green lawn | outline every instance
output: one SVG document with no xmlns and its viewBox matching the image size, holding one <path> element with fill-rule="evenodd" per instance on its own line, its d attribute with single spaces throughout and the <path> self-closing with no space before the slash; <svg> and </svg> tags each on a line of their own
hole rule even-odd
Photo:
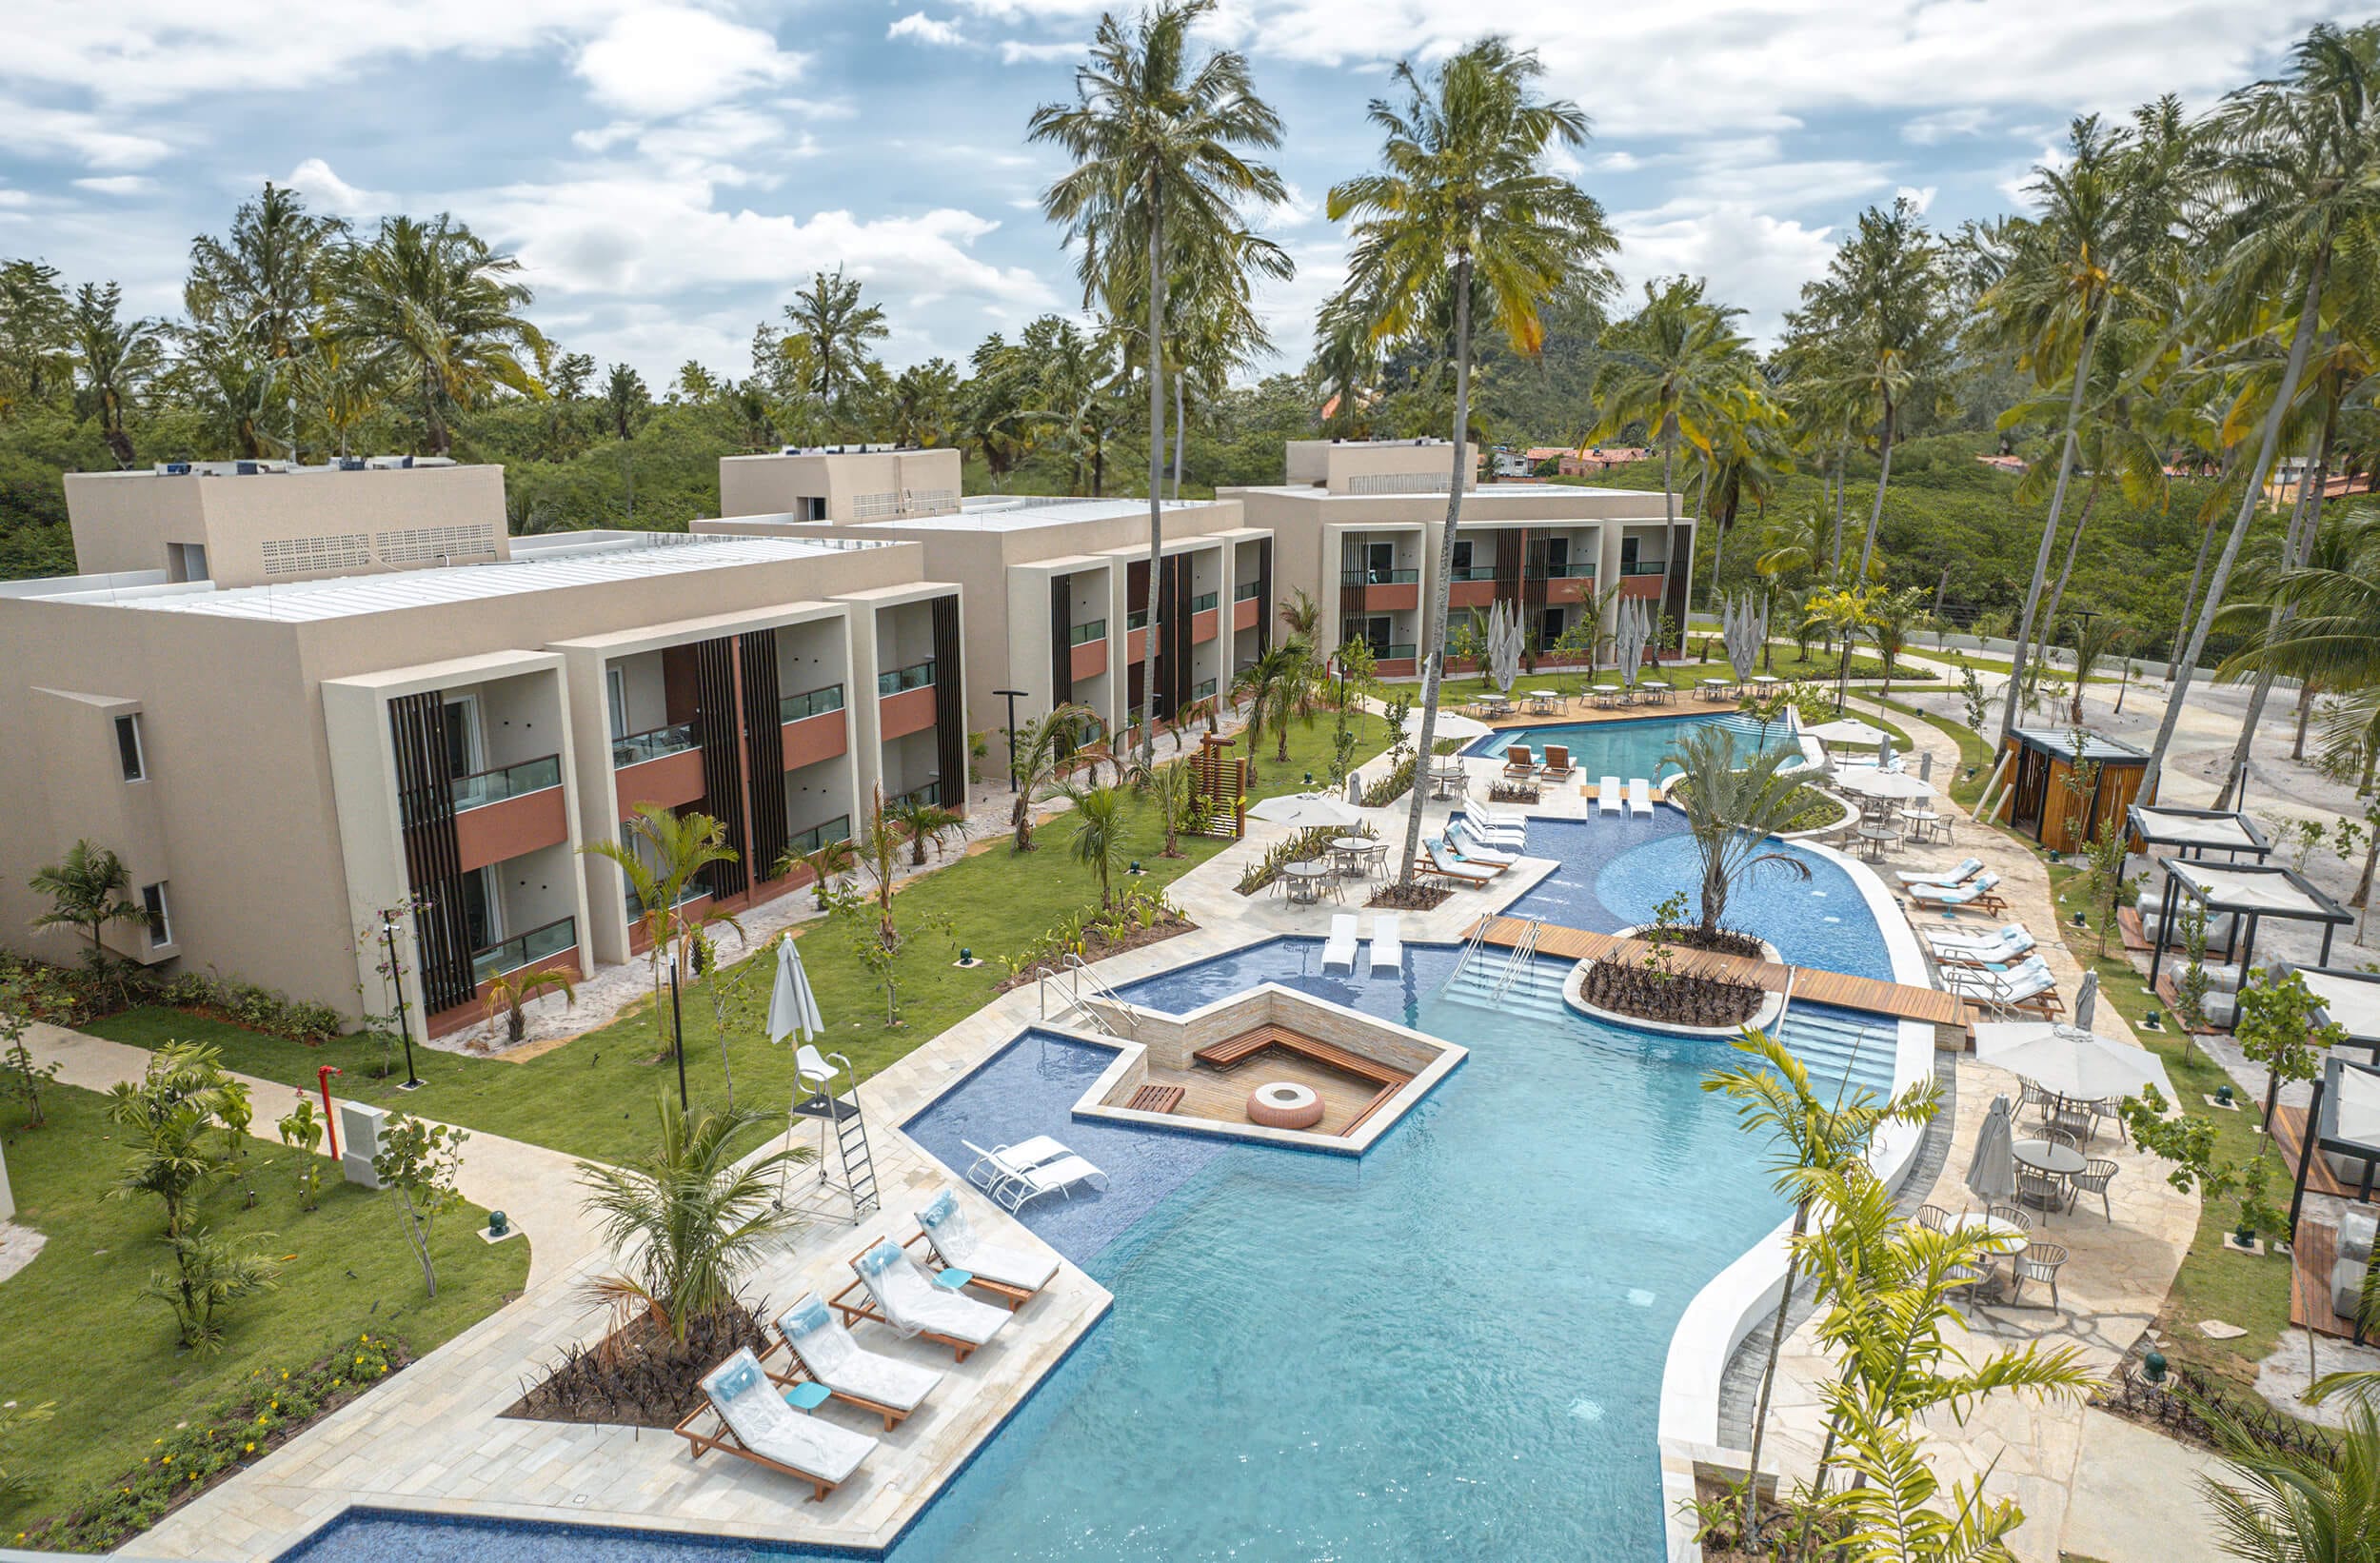
<svg viewBox="0 0 2380 1563">
<path fill-rule="evenodd" d="M 1972 809 L 1988 782 L 1995 754 L 1990 742 L 1961 722 L 1940 717 L 1896 701 L 1881 702 L 1887 709 L 1929 724 L 1956 742 L 1960 756 L 1958 773 L 1950 781 L 1950 796 L 1963 807 Z"/>
<path fill-rule="evenodd" d="M 45 1094 L 47 1126 L 9 1132 L 5 1151 L 21 1221 L 50 1238 L 32 1263 L 0 1286 L 0 1400 L 57 1403 L 54 1417 L 21 1435 L 6 1463 L 32 1480 L 33 1491 L 0 1502 L 0 1536 L 70 1505 L 86 1488 L 129 1469 L 180 1420 L 192 1419 L 253 1370 L 301 1367 L 366 1331 L 398 1337 L 418 1356 L 484 1316 L 524 1285 L 529 1257 L 526 1238 L 491 1247 L 475 1237 L 486 1213 L 466 1208 L 444 1217 L 435 1236 L 440 1295 L 430 1300 L 387 1197 L 339 1181 L 333 1168 L 317 1211 L 300 1211 L 290 1177 L 297 1152 L 249 1141 L 242 1177 L 220 1185 L 204 1200 L 202 1219 L 219 1234 L 250 1243 L 282 1263 L 278 1290 L 233 1304 L 224 1351 L 207 1358 L 181 1352 L 169 1310 L 138 1296 L 153 1267 L 169 1265 L 158 1205 L 151 1197 L 103 1198 L 128 1157 L 120 1131 L 105 1121 L 101 1095 L 59 1085 Z M 279 1116 L 278 1104 L 257 1103 L 260 1121 Z"/>
<path fill-rule="evenodd" d="M 179 1011 L 145 1008 L 95 1022 L 90 1031 L 148 1047 L 173 1038 L 215 1042 L 233 1069 L 309 1087 L 321 1063 L 342 1067 L 339 1093 L 601 1160 L 641 1153 L 649 1138 L 653 1094 L 676 1083 L 648 1001 L 603 1027 L 523 1062 L 415 1047 L 417 1070 L 429 1088 L 405 1096 L 377 1075 L 387 1044 L 360 1033 L 313 1049 Z M 951 933 L 920 933 L 905 945 L 894 967 L 902 1024 L 884 1025 L 884 997 L 856 954 L 846 924 L 809 923 L 796 936 L 828 1028 L 823 1046 L 845 1054 L 863 1079 L 982 1006 L 1007 974 L 1000 959 L 1019 953 L 1064 918 L 1098 903 L 1097 880 L 1066 850 L 1074 826 L 1063 814 L 1036 831 L 1037 851 L 1014 855 L 1004 835 L 978 842 L 967 856 L 908 882 L 896 896 L 896 919 L 906 929 L 947 918 Z M 687 988 L 682 998 L 690 1090 L 704 1100 L 724 1101 L 731 1070 L 737 1104 L 782 1109 L 793 1082 L 793 1050 L 768 1044 L 763 1034 L 775 962 L 765 947 Z M 1303 789 L 1305 772 L 1326 773 L 1333 741 L 1331 719 L 1323 714 L 1311 728 L 1292 723 L 1287 764 L 1276 762 L 1277 740 L 1265 734 L 1251 799 Z M 1138 884 L 1161 886 L 1224 848 L 1221 841 L 1184 839 L 1182 858 L 1166 861 L 1152 809 L 1134 801 L 1130 846 L 1148 873 Z M 1352 722 L 1359 758 L 1383 750 L 1391 735 L 1380 718 L 1359 713 Z M 711 999 L 715 980 L 726 1005 L 724 1057 Z M 964 971 L 954 965 L 961 945 L 986 963 Z"/>
</svg>

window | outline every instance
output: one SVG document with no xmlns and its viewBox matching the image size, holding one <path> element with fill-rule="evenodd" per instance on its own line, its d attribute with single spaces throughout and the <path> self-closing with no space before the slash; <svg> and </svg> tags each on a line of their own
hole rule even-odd
<svg viewBox="0 0 2380 1563">
<path fill-rule="evenodd" d="M 1452 580 L 1467 580 L 1471 578 L 1474 544 L 1471 540 L 1458 540 L 1454 546 L 1453 573 Z"/>
<path fill-rule="evenodd" d="M 445 732 L 447 762 L 451 778 L 474 774 L 481 768 L 478 758 L 480 754 L 476 697 L 466 696 L 446 702 L 444 708 Z"/>
<path fill-rule="evenodd" d="M 1635 573 L 1638 560 L 1640 540 L 1634 537 L 1622 537 L 1620 548 L 1621 558 L 1620 566 L 1622 575 Z"/>
<path fill-rule="evenodd" d="M 827 503 L 823 497 L 804 496 L 799 499 L 802 519 L 808 522 L 824 522 L 827 518 Z"/>
<path fill-rule="evenodd" d="M 173 942 L 166 882 L 160 881 L 144 887 L 142 893 L 149 947 L 153 949 L 169 946 Z"/>
<path fill-rule="evenodd" d="M 1370 580 L 1374 582 L 1387 582 L 1395 575 L 1395 546 L 1393 543 L 1376 542 L 1366 545 L 1366 564 Z"/>
<path fill-rule="evenodd" d="M 117 717 L 114 723 L 123 781 L 129 783 L 146 780 L 145 759 L 139 716 L 135 713 Z"/>
<path fill-rule="evenodd" d="M 1540 650 L 1550 650 L 1559 640 L 1563 632 L 1565 614 L 1561 607 L 1549 607 L 1542 610 L 1539 631 L 1538 646 Z"/>
<path fill-rule="evenodd" d="M 616 742 L 628 733 L 626 697 L 624 669 L 616 665 L 608 665 L 606 669 L 606 689 L 610 737 Z"/>
</svg>

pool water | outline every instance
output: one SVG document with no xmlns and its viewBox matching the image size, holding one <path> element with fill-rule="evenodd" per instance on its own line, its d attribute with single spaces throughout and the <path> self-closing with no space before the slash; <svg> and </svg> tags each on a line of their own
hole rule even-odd
<svg viewBox="0 0 2380 1563">
<path fill-rule="evenodd" d="M 1515 742 L 1526 744 L 1540 761 L 1548 744 L 1566 745 L 1572 765 L 1590 785 L 1605 776 L 1656 780 L 1680 769 L 1661 758 L 1673 743 L 1693 728 L 1717 724 L 1735 733 L 1738 753 L 1747 756 L 1762 749 L 1762 724 L 1741 712 L 1727 712 L 1500 729 L 1465 747 L 1466 756 L 1499 757 Z M 1769 750 L 1797 749 L 1790 722 L 1768 723 L 1765 747 Z"/>
</svg>

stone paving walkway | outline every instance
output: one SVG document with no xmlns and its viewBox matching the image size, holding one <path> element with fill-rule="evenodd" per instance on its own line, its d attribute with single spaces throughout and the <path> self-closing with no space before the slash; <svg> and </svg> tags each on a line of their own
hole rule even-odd
<svg viewBox="0 0 2380 1563">
<path fill-rule="evenodd" d="M 46 1244 L 47 1236 L 33 1229 L 11 1221 L 0 1220 L 0 1281 L 4 1281 L 31 1262 Z"/>
</svg>

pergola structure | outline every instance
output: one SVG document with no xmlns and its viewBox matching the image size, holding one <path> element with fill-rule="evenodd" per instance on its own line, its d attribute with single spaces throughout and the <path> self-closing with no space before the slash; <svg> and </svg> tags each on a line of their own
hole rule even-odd
<svg viewBox="0 0 2380 1563">
<path fill-rule="evenodd" d="M 2321 1006 L 2323 1019 L 2341 1026 L 2348 1033 L 2348 1045 L 2371 1050 L 2374 1065 L 2380 1065 L 2380 974 L 2345 969 L 2291 964 L 2288 969 L 2295 973 Z"/>
<path fill-rule="evenodd" d="M 2312 1157 L 2318 1152 L 2331 1157 L 2342 1183 L 2348 1181 L 2339 1162 L 2360 1163 L 2360 1183 L 2355 1197 L 2361 1201 L 2371 1200 L 2380 1173 L 2380 1065 L 2366 1065 L 2333 1058 L 2327 1062 L 2322 1076 L 2316 1079 L 2307 1117 L 2290 1215 L 2290 1230 L 2293 1233 L 2306 1190 Z"/>
<path fill-rule="evenodd" d="M 2244 812 L 2134 804 L 2128 809 L 2127 824 L 2144 856 L 2152 856 L 2159 847 L 2172 848 L 2183 859 L 2203 860 L 2215 851 L 2225 853 L 2227 861 L 2236 861 L 2244 852 L 2262 863 L 2272 850 L 2271 843 Z"/>
<path fill-rule="evenodd" d="M 2352 915 L 2297 872 L 2283 865 L 2265 863 L 2213 863 L 2175 857 L 2154 860 L 2167 872 L 2149 979 L 2154 985 L 2163 955 L 2170 944 L 2178 897 L 2186 895 L 2209 913 L 2231 913 L 2242 925 L 2237 960 L 2244 984 L 2251 963 L 2256 931 L 2263 918 L 2323 923 L 2322 952 L 2316 965 L 2327 965 L 2336 927 L 2353 922 Z"/>
</svg>

